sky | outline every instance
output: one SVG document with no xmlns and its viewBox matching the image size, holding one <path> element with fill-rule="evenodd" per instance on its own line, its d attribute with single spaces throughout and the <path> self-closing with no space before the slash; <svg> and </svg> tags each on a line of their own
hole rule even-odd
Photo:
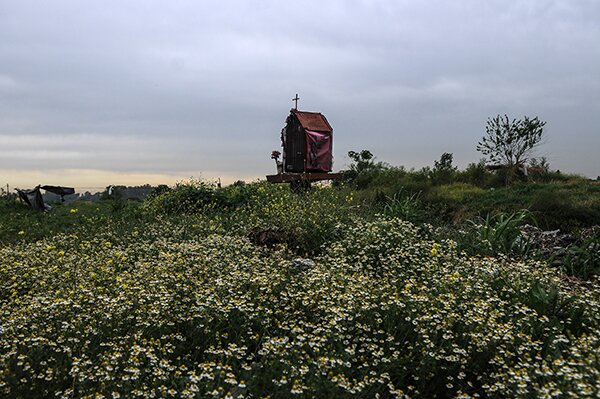
<svg viewBox="0 0 600 399">
<path fill-rule="evenodd" d="M 28 188 L 40 184 L 65 185 L 91 191 L 113 184 L 170 184 L 193 177 L 213 181 L 255 180 L 276 172 L 270 151 L 280 148 L 280 133 L 297 92 L 300 110 L 323 112 L 334 129 L 334 171 L 349 167 L 348 151 L 369 149 L 379 160 L 409 168 L 431 166 L 445 151 L 453 154 L 455 164 L 462 168 L 482 158 L 475 145 L 483 136 L 487 119 L 505 113 L 512 118 L 535 117 L 547 122 L 538 155 L 547 157 L 551 168 L 595 178 L 600 172 L 600 3 L 594 0 L 503 0 L 405 1 L 401 0 L 239 1 L 158 1 L 0 0 L 0 186 Z"/>
</svg>

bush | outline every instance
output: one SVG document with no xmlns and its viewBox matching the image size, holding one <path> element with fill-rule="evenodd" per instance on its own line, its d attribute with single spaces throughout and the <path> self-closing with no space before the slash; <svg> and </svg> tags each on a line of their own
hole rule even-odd
<svg viewBox="0 0 600 399">
<path fill-rule="evenodd" d="M 452 165 L 453 159 L 453 154 L 449 153 L 443 153 L 440 158 L 440 160 L 434 162 L 434 167 L 431 171 L 430 177 L 434 185 L 444 184 L 448 184 L 455 180 L 457 173 L 458 168 Z"/>
<path fill-rule="evenodd" d="M 247 234 L 251 231 L 262 230 L 273 230 L 278 232 L 285 240 L 288 247 L 295 252 L 303 255 L 319 253 L 323 245 L 337 237 L 339 226 L 351 217 L 349 210 L 352 205 L 352 195 L 338 189 L 315 186 L 309 191 L 301 195 L 291 192 L 287 186 L 264 183 L 254 183 L 245 187 L 247 198 L 244 205 L 237 208 L 235 212 L 229 215 L 230 223 L 236 224 L 238 233 Z"/>
<path fill-rule="evenodd" d="M 212 209 L 221 209 L 228 208 L 230 205 L 222 191 L 213 184 L 198 180 L 189 180 L 189 181 L 177 183 L 175 187 L 169 190 L 162 188 L 160 193 L 155 194 L 145 202 L 146 209 L 159 213 L 171 214 L 192 213 L 202 211 L 208 211 Z"/>
<path fill-rule="evenodd" d="M 457 171 L 457 181 L 467 183 L 480 187 L 491 187 L 494 180 L 494 174 L 487 169 L 485 165 L 485 160 L 481 160 L 477 163 L 470 163 L 464 171 Z"/>
</svg>

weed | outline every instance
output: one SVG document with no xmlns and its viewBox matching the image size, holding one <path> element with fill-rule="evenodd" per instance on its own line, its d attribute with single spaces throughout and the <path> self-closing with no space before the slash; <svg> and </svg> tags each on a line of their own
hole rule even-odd
<svg viewBox="0 0 600 399">
<path fill-rule="evenodd" d="M 402 189 L 391 197 L 386 197 L 383 213 L 387 216 L 392 217 L 397 217 L 404 220 L 415 222 L 423 222 L 426 214 L 422 201 L 420 199 L 420 192 L 414 193 L 404 193 Z"/>
<path fill-rule="evenodd" d="M 532 213 L 526 210 L 522 210 L 507 215 L 502 213 L 493 216 L 489 214 L 483 219 L 476 221 L 470 221 L 474 227 L 479 240 L 488 250 L 487 252 L 495 255 L 499 254 L 516 255 L 524 257 L 530 254 L 532 250 L 532 246 L 528 239 L 521 233 L 519 227 L 526 223 L 533 222 Z"/>
<path fill-rule="evenodd" d="M 567 250 L 566 254 L 562 260 L 562 269 L 566 274 L 588 280 L 596 276 L 600 275 L 600 234 L 589 238 L 579 245 L 570 246 Z"/>
</svg>

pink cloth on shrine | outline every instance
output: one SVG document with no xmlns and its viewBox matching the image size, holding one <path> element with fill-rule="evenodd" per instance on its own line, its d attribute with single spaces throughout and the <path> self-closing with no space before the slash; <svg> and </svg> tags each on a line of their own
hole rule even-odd
<svg viewBox="0 0 600 399">
<path fill-rule="evenodd" d="M 332 165 L 332 135 L 327 133 L 322 133 L 306 130 L 306 143 L 307 147 L 306 158 L 306 164 L 307 170 L 327 172 L 331 171 Z"/>
</svg>

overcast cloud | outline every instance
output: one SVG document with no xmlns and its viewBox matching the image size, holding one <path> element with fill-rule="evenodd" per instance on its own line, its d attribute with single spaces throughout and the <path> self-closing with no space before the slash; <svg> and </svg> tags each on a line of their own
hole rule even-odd
<svg viewBox="0 0 600 399">
<path fill-rule="evenodd" d="M 299 109 L 324 112 L 334 128 L 335 170 L 346 167 L 348 150 L 370 149 L 380 160 L 409 167 L 431 165 L 444 152 L 451 152 L 461 167 L 482 157 L 475 149 L 488 117 L 506 113 L 512 117 L 537 116 L 546 121 L 547 140 L 538 153 L 547 157 L 552 168 L 594 177 L 600 174 L 600 11 L 599 1 L 367 1 L 48 1 L 0 0 L 0 184 L 76 184 L 101 187 L 113 183 L 136 184 L 146 176 L 151 184 L 193 176 L 228 180 L 257 178 L 275 172 L 269 151 L 279 148 L 279 134 L 296 93 L 300 95 Z"/>
</svg>

